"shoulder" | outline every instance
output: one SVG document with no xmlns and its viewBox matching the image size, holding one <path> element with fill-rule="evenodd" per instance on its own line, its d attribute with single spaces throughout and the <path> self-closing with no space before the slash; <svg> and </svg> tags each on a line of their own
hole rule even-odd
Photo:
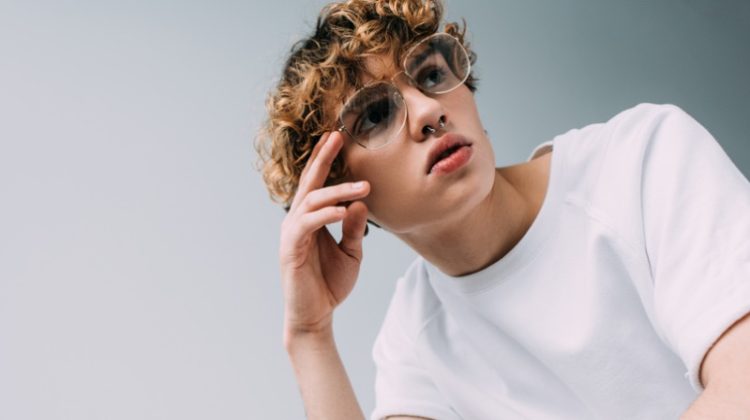
<svg viewBox="0 0 750 420">
<path fill-rule="evenodd" d="M 442 311 L 441 303 L 430 283 L 429 275 L 423 257 L 417 257 L 408 268 L 402 277 L 398 280 L 388 308 L 382 329 L 396 327 L 392 324 L 399 324 L 399 328 L 403 329 L 408 335 L 415 337 L 436 313 Z"/>
<path fill-rule="evenodd" d="M 686 153 L 694 153 L 698 148 L 689 143 L 702 136 L 687 135 L 703 129 L 692 117 L 679 107 L 672 104 L 641 103 L 618 113 L 604 121 L 569 131 L 556 137 L 554 141 L 556 152 L 563 152 L 560 160 L 562 167 L 561 174 L 566 202 L 584 211 L 587 217 L 593 217 L 623 235 L 625 240 L 633 244 L 642 240 L 635 227 L 640 223 L 642 190 L 647 180 L 662 177 L 659 173 L 647 172 L 647 168 L 669 168 L 663 156 L 682 156 Z M 658 151 L 658 163 L 654 164 L 654 151 Z"/>
<path fill-rule="evenodd" d="M 563 147 L 569 149 L 568 158 L 570 169 L 575 168 L 582 169 L 587 166 L 600 167 L 591 161 L 602 161 L 606 159 L 622 161 L 632 158 L 637 159 L 643 156 L 643 150 L 649 141 L 660 134 L 664 134 L 665 128 L 670 129 L 679 126 L 685 127 L 691 123 L 695 124 L 695 120 L 678 106 L 671 104 L 642 103 L 622 111 L 609 118 L 605 121 L 570 130 L 555 139 L 556 144 L 561 143 Z"/>
<path fill-rule="evenodd" d="M 703 126 L 682 108 L 672 104 L 661 104 L 643 103 L 621 112 L 608 121 L 608 127 L 604 150 L 601 156 L 603 179 L 618 182 L 627 182 L 628 177 L 639 183 L 633 186 L 639 192 L 643 184 L 659 178 L 665 173 L 672 173 L 679 169 L 674 165 L 681 166 L 696 162 L 696 158 L 705 153 L 715 153 L 722 148 Z"/>
<path fill-rule="evenodd" d="M 695 149 L 689 143 L 702 136 L 690 135 L 705 129 L 680 107 L 670 104 L 642 103 L 620 112 L 604 122 L 589 125 L 583 128 L 571 130 L 557 137 L 555 145 L 559 143 L 565 151 L 565 160 L 566 172 L 574 174 L 580 188 L 587 194 L 594 193 L 597 188 L 610 188 L 603 185 L 602 181 L 628 179 L 631 175 L 638 176 L 655 143 L 663 143 L 661 147 L 682 148 L 688 150 Z"/>
<path fill-rule="evenodd" d="M 422 258 L 418 257 L 397 282 L 385 319 L 373 346 L 372 355 L 376 370 L 375 387 L 376 407 L 370 418 L 385 418 L 396 414 L 411 413 L 422 417 L 397 416 L 392 418 L 455 418 L 455 413 L 450 409 L 433 379 L 435 372 L 431 369 L 430 362 L 423 357 L 425 348 L 423 342 L 419 340 L 420 334 L 436 319 L 440 319 L 443 313 L 440 302 L 431 285 L 426 264 Z"/>
<path fill-rule="evenodd" d="M 672 104 L 641 103 L 616 114 L 603 122 L 590 124 L 581 128 L 572 129 L 556 138 L 556 142 L 564 142 L 567 146 L 575 148 L 577 152 L 589 150 L 593 151 L 602 150 L 613 143 L 617 144 L 638 142 L 648 138 L 659 131 L 667 123 L 691 124 L 696 122 L 691 116 L 681 108 Z"/>
<path fill-rule="evenodd" d="M 683 109 L 676 105 L 668 103 L 661 104 L 649 103 L 641 103 L 628 109 L 623 110 L 608 120 L 613 123 L 617 123 L 622 128 L 637 126 L 650 122 L 656 122 L 665 117 L 671 115 L 687 115 Z"/>
<path fill-rule="evenodd" d="M 701 132 L 706 131 L 694 118 L 681 108 L 672 104 L 661 104 L 643 103 L 621 112 L 612 118 L 608 123 L 610 127 L 609 141 L 611 147 L 618 152 L 628 149 L 638 152 L 637 157 L 645 157 L 646 149 L 655 141 L 668 141 L 676 147 L 684 146 L 697 137 L 693 135 L 697 131 Z"/>
</svg>

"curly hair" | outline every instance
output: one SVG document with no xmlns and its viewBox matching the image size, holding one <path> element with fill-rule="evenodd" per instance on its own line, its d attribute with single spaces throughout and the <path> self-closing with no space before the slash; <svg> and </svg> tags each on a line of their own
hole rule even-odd
<svg viewBox="0 0 750 420">
<path fill-rule="evenodd" d="M 361 77 L 366 71 L 363 57 L 388 55 L 396 63 L 401 62 L 401 54 L 422 39 L 438 31 L 443 17 L 443 7 L 439 0 L 349 0 L 342 3 L 332 3 L 323 8 L 318 18 L 314 34 L 294 44 L 284 67 L 278 85 L 270 92 L 266 104 L 268 115 L 256 139 L 255 146 L 260 158 L 264 180 L 272 199 L 288 208 L 296 192 L 302 170 L 315 145 L 326 131 L 331 131 L 336 117 L 330 114 L 336 103 L 343 103 L 346 93 L 361 86 Z M 443 27 L 445 32 L 457 38 L 465 47 L 473 64 L 477 58 L 465 40 L 466 24 L 460 26 L 456 23 L 448 23 Z M 326 185 L 338 183 L 347 171 L 342 158 L 338 156 L 334 162 Z M 473 92 L 476 88 L 476 77 L 471 73 L 464 84 Z"/>
</svg>

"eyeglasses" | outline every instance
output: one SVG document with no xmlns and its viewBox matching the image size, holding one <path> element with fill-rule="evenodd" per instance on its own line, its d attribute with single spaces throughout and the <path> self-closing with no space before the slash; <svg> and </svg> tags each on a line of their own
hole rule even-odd
<svg viewBox="0 0 750 420">
<path fill-rule="evenodd" d="M 344 105 L 338 119 L 339 125 L 338 131 L 344 131 L 359 145 L 368 149 L 379 149 L 398 136 L 405 125 L 407 117 L 407 108 L 404 98 L 392 81 L 402 73 L 406 75 L 410 83 L 424 93 L 434 95 L 450 92 L 465 82 L 470 72 L 470 60 L 467 52 L 457 39 L 446 33 L 437 33 L 424 39 L 410 49 L 405 56 L 402 71 L 398 73 L 388 82 L 376 82 L 359 89 Z"/>
</svg>

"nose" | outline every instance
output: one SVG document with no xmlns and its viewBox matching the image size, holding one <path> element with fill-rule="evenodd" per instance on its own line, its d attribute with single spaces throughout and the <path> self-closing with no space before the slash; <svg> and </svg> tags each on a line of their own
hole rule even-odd
<svg viewBox="0 0 750 420">
<path fill-rule="evenodd" d="M 434 97 L 427 95 L 418 89 L 410 85 L 400 86 L 400 90 L 406 104 L 407 110 L 407 128 L 412 139 L 420 142 L 425 140 L 431 135 L 443 127 L 446 122 L 446 118 L 445 111 L 441 102 Z"/>
</svg>

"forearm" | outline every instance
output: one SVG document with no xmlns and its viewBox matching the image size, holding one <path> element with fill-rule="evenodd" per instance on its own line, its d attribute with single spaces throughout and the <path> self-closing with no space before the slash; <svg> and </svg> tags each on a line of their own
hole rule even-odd
<svg viewBox="0 0 750 420">
<path fill-rule="evenodd" d="M 748 351 L 750 347 L 750 315 L 746 315 L 725 332 L 708 353 L 701 368 L 701 381 L 706 388 L 683 416 L 681 420 L 713 419 L 722 420 L 745 419 L 750 418 L 750 357 Z"/>
<path fill-rule="evenodd" d="M 701 420 L 710 419 L 723 420 L 746 419 L 750 418 L 750 389 L 735 388 L 723 389 L 719 387 L 713 388 L 709 387 L 699 396 L 681 418 L 681 420 Z"/>
<path fill-rule="evenodd" d="M 348 420 L 359 419 L 364 419 L 364 415 L 358 403 L 354 392 L 337 350 L 331 329 L 322 332 L 313 334 L 303 334 L 287 339 L 285 345 L 293 367 L 304 403 L 308 419 L 323 419 L 327 420 L 344 419 Z"/>
</svg>

